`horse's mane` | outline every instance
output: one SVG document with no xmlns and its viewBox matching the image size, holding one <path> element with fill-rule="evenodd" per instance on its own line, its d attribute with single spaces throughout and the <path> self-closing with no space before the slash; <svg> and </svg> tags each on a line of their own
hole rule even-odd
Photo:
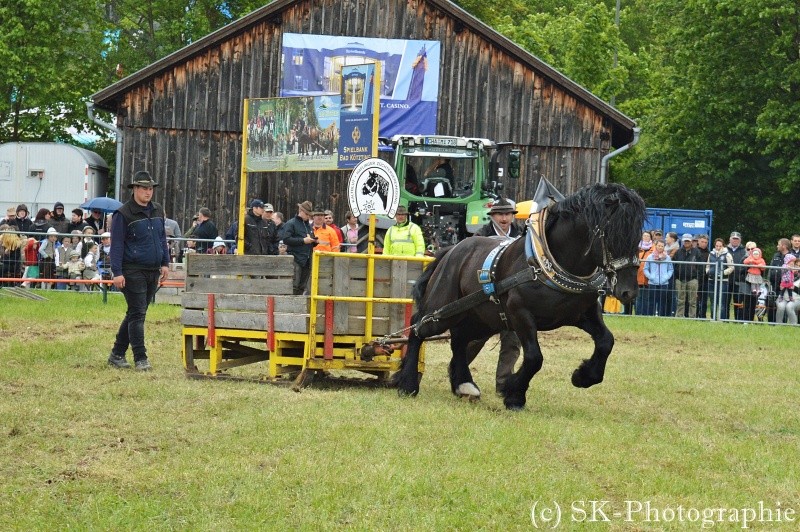
<svg viewBox="0 0 800 532">
<path fill-rule="evenodd" d="M 645 203 L 637 193 L 621 184 L 612 183 L 588 185 L 550 207 L 551 214 L 571 214 L 579 216 L 586 224 L 591 232 L 596 227 L 600 227 L 604 230 L 606 248 L 614 258 L 635 256 L 646 217 Z M 553 216 L 550 221 L 554 223 L 558 216 Z"/>
</svg>

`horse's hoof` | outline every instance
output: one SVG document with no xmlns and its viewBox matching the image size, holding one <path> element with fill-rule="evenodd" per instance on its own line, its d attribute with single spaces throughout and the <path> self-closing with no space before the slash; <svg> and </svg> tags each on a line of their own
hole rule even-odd
<svg viewBox="0 0 800 532">
<path fill-rule="evenodd" d="M 465 397 L 471 400 L 476 400 L 480 398 L 481 394 L 480 389 L 473 383 L 469 382 L 460 384 L 456 389 L 456 395 L 463 398 Z"/>
<path fill-rule="evenodd" d="M 599 384 L 603 380 L 592 379 L 586 376 L 579 368 L 574 371 L 572 375 L 571 381 L 573 386 L 579 388 L 588 388 L 596 384 Z"/>
<path fill-rule="evenodd" d="M 398 396 L 403 397 L 416 397 L 418 393 L 418 390 L 407 390 L 402 388 L 398 388 Z"/>
<path fill-rule="evenodd" d="M 525 410 L 524 409 L 524 405 L 518 405 L 514 404 L 512 405 L 506 405 L 506 409 L 509 411 L 517 412 Z"/>
</svg>

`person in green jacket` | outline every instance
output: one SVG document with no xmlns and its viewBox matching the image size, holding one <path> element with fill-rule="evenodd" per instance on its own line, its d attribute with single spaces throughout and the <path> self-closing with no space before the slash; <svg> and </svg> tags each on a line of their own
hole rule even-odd
<svg viewBox="0 0 800 532">
<path fill-rule="evenodd" d="M 392 226 L 388 229 L 384 238 L 384 243 L 383 254 L 388 255 L 413 256 L 423 256 L 425 249 L 425 243 L 421 228 L 416 224 L 410 221 L 407 207 L 401 205 L 398 208 L 395 215 L 396 224 Z"/>
</svg>

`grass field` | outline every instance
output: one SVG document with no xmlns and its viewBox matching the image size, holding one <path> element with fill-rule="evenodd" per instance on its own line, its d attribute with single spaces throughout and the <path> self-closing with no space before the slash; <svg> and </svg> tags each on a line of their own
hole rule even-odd
<svg viewBox="0 0 800 532">
<path fill-rule="evenodd" d="M 115 297 L 105 306 L 97 294 L 46 293 L 48 303 L 0 297 L 0 530 L 104 529 L 193 530 L 271 529 L 327 529 L 512 530 L 533 528 L 532 507 L 537 526 L 552 525 L 559 509 L 561 529 L 643 530 L 701 528 L 704 516 L 716 529 L 742 528 L 744 518 L 752 529 L 797 529 L 800 510 L 800 328 L 615 317 L 607 319 L 618 340 L 603 383 L 586 391 L 570 386 L 571 371 L 592 351 L 588 337 L 571 328 L 541 335 L 546 365 L 532 383 L 525 412 L 508 413 L 493 393 L 494 339 L 476 362 L 474 375 L 486 394 L 480 403 L 464 403 L 450 394 L 445 371 L 449 350 L 445 344 L 429 345 L 428 366 L 419 397 L 400 399 L 394 390 L 357 388 L 291 390 L 278 386 L 187 380 L 180 364 L 179 307 L 151 306 L 146 327 L 153 372 L 143 374 L 110 369 L 105 362 L 125 306 Z M 592 522 L 592 501 L 609 501 L 593 517 L 609 522 Z M 627 513 L 640 505 L 650 513 Z"/>
</svg>

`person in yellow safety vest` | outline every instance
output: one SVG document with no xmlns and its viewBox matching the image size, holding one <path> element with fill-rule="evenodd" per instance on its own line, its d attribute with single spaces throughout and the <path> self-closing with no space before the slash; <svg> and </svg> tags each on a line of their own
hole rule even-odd
<svg viewBox="0 0 800 532">
<path fill-rule="evenodd" d="M 424 239 L 421 228 L 416 224 L 409 221 L 408 217 L 409 213 L 406 207 L 401 205 L 398 208 L 395 215 L 396 224 L 390 227 L 387 231 L 384 238 L 384 243 L 383 254 L 388 255 L 413 256 L 423 256 L 425 248 Z"/>
<path fill-rule="evenodd" d="M 313 227 L 314 233 L 317 238 L 317 244 L 314 251 L 339 251 L 341 242 L 335 230 L 324 222 L 325 212 L 321 211 L 316 211 L 312 213 L 313 223 Z"/>
</svg>

